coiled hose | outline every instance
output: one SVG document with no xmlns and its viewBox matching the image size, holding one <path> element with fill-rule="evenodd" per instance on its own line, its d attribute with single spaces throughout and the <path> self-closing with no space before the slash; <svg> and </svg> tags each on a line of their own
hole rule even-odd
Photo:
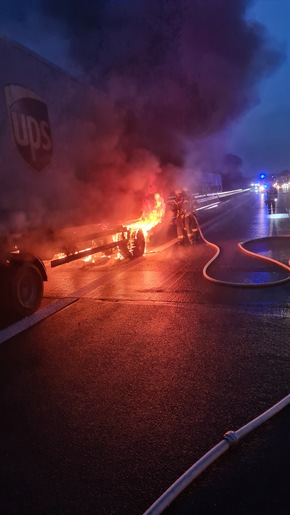
<svg viewBox="0 0 290 515">
<path fill-rule="evenodd" d="M 245 287 L 249 288 L 262 287 L 276 285 L 285 283 L 290 280 L 290 276 L 285 278 L 273 281 L 262 283 L 238 283 L 229 281 L 225 281 L 217 279 L 209 275 L 208 270 L 212 263 L 216 260 L 220 253 L 220 249 L 217 244 L 211 242 L 206 239 L 201 230 L 200 226 L 198 222 L 195 218 L 199 231 L 200 235 L 204 242 L 213 247 L 216 251 L 214 255 L 210 260 L 204 267 L 202 272 L 204 277 L 208 280 L 214 283 L 218 284 L 234 286 L 239 287 Z M 265 240 L 272 238 L 270 237 L 267 238 L 263 237 L 259 238 L 253 239 L 238 243 L 238 247 L 245 253 L 254 257 L 258 259 L 262 259 L 266 261 L 270 262 L 282 268 L 288 272 L 290 272 L 290 258 L 288 262 L 288 265 L 269 257 L 263 256 L 249 250 L 245 248 L 248 244 Z M 290 235 L 282 235 L 273 237 L 273 239 L 289 239 L 290 242 Z M 290 249 L 290 243 L 289 246 Z"/>
<path fill-rule="evenodd" d="M 200 459 L 194 464 L 173 484 L 158 498 L 143 515 L 160 515 L 194 479 L 198 476 L 233 445 L 238 443 L 241 439 L 280 411 L 285 407 L 290 404 L 290 393 L 271 408 L 236 431 L 228 431 L 217 445 L 211 449 Z M 196 223 L 198 227 L 200 235 L 203 241 L 215 249 L 215 254 L 203 268 L 203 276 L 208 280 L 215 283 L 240 287 L 259 287 L 282 284 L 290 281 L 290 276 L 279 280 L 265 283 L 251 284 L 229 282 L 216 279 L 209 275 L 208 270 L 211 264 L 216 260 L 220 253 L 220 248 L 215 244 L 207 240 L 202 232 L 199 224 L 195 217 Z M 249 240 L 239 243 L 238 246 L 242 251 L 257 258 L 266 260 L 275 264 L 290 272 L 290 259 L 287 265 L 280 262 L 272 258 L 262 256 L 247 249 L 244 247 L 250 243 L 267 239 L 265 238 L 258 238 L 253 240 Z M 274 238 L 290 238 L 290 235 L 280 236 Z"/>
</svg>

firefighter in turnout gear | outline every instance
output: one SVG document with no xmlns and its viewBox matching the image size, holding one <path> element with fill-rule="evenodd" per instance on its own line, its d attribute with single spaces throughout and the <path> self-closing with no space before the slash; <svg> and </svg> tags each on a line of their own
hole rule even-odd
<svg viewBox="0 0 290 515">
<path fill-rule="evenodd" d="M 276 204 L 278 195 L 278 191 L 276 187 L 273 186 L 275 185 L 271 185 L 267 191 L 266 205 L 267 205 L 269 214 L 273 213 L 273 215 L 276 211 Z"/>
<path fill-rule="evenodd" d="M 195 218 L 193 214 L 191 198 L 190 192 L 186 189 L 181 190 L 175 190 L 175 198 L 173 202 L 173 210 L 177 231 L 178 243 L 182 244 L 186 243 L 186 237 L 189 243 L 193 244 L 197 242 L 199 235 L 198 226 Z"/>
</svg>

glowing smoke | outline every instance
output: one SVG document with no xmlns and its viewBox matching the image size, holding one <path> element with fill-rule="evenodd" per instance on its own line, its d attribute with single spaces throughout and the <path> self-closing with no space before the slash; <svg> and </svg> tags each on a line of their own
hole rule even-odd
<svg viewBox="0 0 290 515">
<path fill-rule="evenodd" d="M 10 36 L 17 40 L 15 27 L 21 30 L 18 39 L 47 57 L 55 58 L 61 47 L 63 63 L 69 65 L 106 96 L 101 115 L 95 117 L 93 108 L 85 120 L 82 151 L 77 153 L 75 162 L 77 179 L 83 184 L 97 184 L 98 188 L 86 190 L 86 197 L 90 203 L 101 203 L 104 196 L 115 209 L 114 214 L 124 214 L 130 203 L 129 211 L 134 211 L 143 195 L 159 186 L 165 193 L 183 171 L 188 151 L 188 142 L 201 141 L 216 135 L 254 105 L 258 101 L 257 88 L 262 78 L 273 72 L 282 62 L 283 54 L 261 25 L 246 21 L 246 13 L 252 2 L 248 0 L 103 0 L 92 2 L 88 0 L 32 0 L 26 10 L 23 2 L 14 0 L 8 3 L 1 14 Z M 99 130 L 101 120 L 103 131 Z"/>
</svg>

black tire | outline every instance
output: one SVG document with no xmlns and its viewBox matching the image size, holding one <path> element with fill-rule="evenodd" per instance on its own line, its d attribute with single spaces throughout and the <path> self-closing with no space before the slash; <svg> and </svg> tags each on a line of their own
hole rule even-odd
<svg viewBox="0 0 290 515">
<path fill-rule="evenodd" d="M 43 296 L 43 280 L 40 272 L 34 264 L 30 263 L 26 263 L 18 266 L 12 266 L 9 272 L 6 283 L 7 303 L 7 311 L 13 316 L 20 318 L 33 314 L 40 306 Z"/>
<path fill-rule="evenodd" d="M 118 246 L 119 248 L 119 250 L 123 258 L 131 258 L 133 257 L 131 252 L 129 246 L 128 240 L 123 240 L 121 241 L 120 241 Z"/>
<path fill-rule="evenodd" d="M 128 239 L 121 241 L 119 245 L 119 249 L 123 257 L 128 258 L 134 258 L 143 256 L 145 249 L 145 238 L 142 230 L 140 229 L 136 232 L 130 232 L 128 235 Z"/>
<path fill-rule="evenodd" d="M 132 249 L 132 253 L 133 257 L 139 257 L 143 256 L 145 249 L 145 238 L 142 230 L 138 230 L 137 234 L 134 235 Z"/>
</svg>

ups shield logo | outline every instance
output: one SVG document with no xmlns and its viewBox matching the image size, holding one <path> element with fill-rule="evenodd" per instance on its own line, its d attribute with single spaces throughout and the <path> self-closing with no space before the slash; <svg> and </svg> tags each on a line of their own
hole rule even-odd
<svg viewBox="0 0 290 515">
<path fill-rule="evenodd" d="M 51 134 L 47 106 L 40 97 L 32 91 L 17 85 L 9 85 L 5 87 L 5 94 L 6 100 L 14 142 L 22 158 L 34 169 L 38 171 L 42 170 L 48 165 L 51 160 L 52 154 L 52 147 Z"/>
</svg>

